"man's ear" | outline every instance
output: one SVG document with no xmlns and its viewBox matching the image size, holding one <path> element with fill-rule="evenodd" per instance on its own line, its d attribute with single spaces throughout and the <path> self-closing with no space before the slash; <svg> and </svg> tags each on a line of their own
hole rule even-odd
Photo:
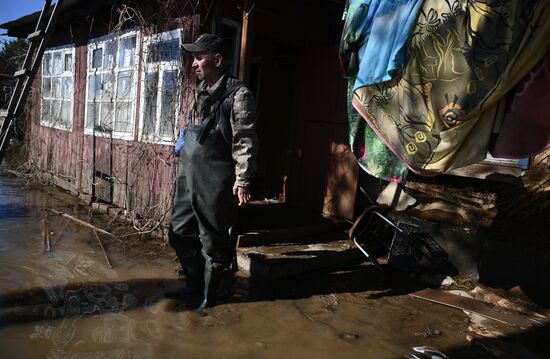
<svg viewBox="0 0 550 359">
<path fill-rule="evenodd" d="M 223 57 L 220 53 L 216 53 L 214 56 L 215 63 L 218 68 L 222 66 L 223 58 Z"/>
</svg>

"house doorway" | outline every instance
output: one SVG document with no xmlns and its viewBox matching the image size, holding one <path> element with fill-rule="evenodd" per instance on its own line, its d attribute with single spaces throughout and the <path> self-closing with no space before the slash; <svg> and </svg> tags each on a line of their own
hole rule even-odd
<svg viewBox="0 0 550 359">
<path fill-rule="evenodd" d="M 254 193 L 256 198 L 290 204 L 344 217 L 352 217 L 357 181 L 357 170 L 355 160 L 349 150 L 346 105 L 346 82 L 340 74 L 338 58 L 338 46 L 343 23 L 341 19 L 344 8 L 344 1 L 323 0 L 294 2 L 257 3 L 253 11 L 253 20 L 249 29 L 251 36 L 249 48 L 250 53 L 248 82 L 257 99 L 258 112 L 257 127 L 260 140 L 259 171 L 255 182 Z"/>
</svg>

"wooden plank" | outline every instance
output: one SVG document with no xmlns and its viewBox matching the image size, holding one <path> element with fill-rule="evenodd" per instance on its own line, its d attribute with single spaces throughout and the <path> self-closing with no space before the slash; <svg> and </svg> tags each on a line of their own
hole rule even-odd
<svg viewBox="0 0 550 359">
<path fill-rule="evenodd" d="M 294 276 L 314 271 L 335 265 L 339 265 L 360 259 L 362 255 L 357 248 L 351 247 L 349 240 L 338 240 L 324 243 L 277 246 L 272 246 L 252 248 L 239 248 L 237 251 L 237 259 L 239 270 L 253 278 L 254 282 L 266 285 L 271 281 Z"/>
<path fill-rule="evenodd" d="M 491 319 L 516 327 L 520 327 L 524 329 L 528 329 L 536 325 L 542 324 L 541 322 L 518 313 L 510 312 L 500 308 L 495 308 L 484 302 L 477 300 L 441 291 L 428 288 L 409 294 L 411 296 L 440 304 L 467 311 L 474 312 L 487 318 Z"/>
<path fill-rule="evenodd" d="M 428 185 L 424 183 L 412 182 L 409 181 L 405 184 L 406 188 L 418 191 L 428 195 L 433 194 L 441 196 L 444 198 L 450 198 L 455 202 L 461 205 L 472 206 L 476 209 L 484 205 L 484 198 L 479 198 L 473 196 L 475 195 L 470 195 L 459 193 L 454 193 L 451 189 L 441 188 L 441 189 L 434 185 Z M 463 190 L 461 192 L 465 193 Z"/>
<path fill-rule="evenodd" d="M 252 19 L 251 15 L 253 8 L 255 5 L 255 0 L 248 0 L 244 2 L 243 11 L 242 23 L 241 40 L 240 57 L 239 66 L 239 79 L 244 82 L 248 84 L 249 77 L 251 49 L 251 33 L 248 31 L 251 26 Z"/>
<path fill-rule="evenodd" d="M 245 233 L 238 236 L 237 243 L 237 247 L 243 247 L 258 246 L 276 243 L 282 243 L 290 241 L 299 241 L 304 238 L 314 236 L 345 229 L 350 226 L 347 222 L 341 221 L 343 222 L 333 222 L 321 223 L 312 225 L 292 227 L 275 230 L 269 230 Z"/>
<path fill-rule="evenodd" d="M 447 171 L 446 174 L 464 177 L 498 180 L 504 182 L 512 182 L 515 178 L 513 177 L 520 177 L 522 172 L 520 168 L 501 165 L 490 164 L 481 162 L 464 167 Z"/>
<path fill-rule="evenodd" d="M 338 217 L 349 219 L 353 219 L 354 208 L 357 188 L 359 167 L 356 160 L 347 144 L 335 141 L 331 141 L 330 148 L 330 153 L 329 166 L 323 206 L 323 213 Z M 345 135 L 347 135 L 347 129 L 342 126 L 338 126 L 338 131 L 345 130 Z"/>
</svg>

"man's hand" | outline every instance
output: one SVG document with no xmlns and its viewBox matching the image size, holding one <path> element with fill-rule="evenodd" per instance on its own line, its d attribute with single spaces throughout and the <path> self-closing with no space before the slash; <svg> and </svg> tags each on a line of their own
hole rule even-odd
<svg viewBox="0 0 550 359">
<path fill-rule="evenodd" d="M 250 193 L 248 187 L 234 186 L 233 189 L 233 194 L 238 197 L 239 205 L 239 206 L 243 206 L 247 204 L 250 200 Z"/>
</svg>

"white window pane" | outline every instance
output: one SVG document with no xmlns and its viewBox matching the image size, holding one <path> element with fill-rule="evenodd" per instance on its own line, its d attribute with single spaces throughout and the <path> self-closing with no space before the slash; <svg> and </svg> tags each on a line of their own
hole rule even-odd
<svg viewBox="0 0 550 359">
<path fill-rule="evenodd" d="M 73 95 L 73 81 L 72 77 L 63 77 L 62 80 L 62 84 L 63 92 L 62 90 L 63 99 L 72 99 Z"/>
<path fill-rule="evenodd" d="M 124 132 L 131 132 L 132 130 L 130 120 L 130 103 L 126 103 L 117 103 L 117 106 L 115 114 L 115 128 L 114 126 L 115 131 Z"/>
<path fill-rule="evenodd" d="M 162 136 L 167 136 L 172 137 L 174 134 L 176 106 L 177 90 L 176 86 L 178 74 L 177 71 L 165 71 L 163 75 L 163 81 L 161 105 L 160 132 Z"/>
<path fill-rule="evenodd" d="M 108 41 L 105 45 L 105 53 L 103 67 L 106 69 L 111 69 L 115 67 L 115 63 L 116 49 L 116 45 L 117 45 L 115 41 Z"/>
<path fill-rule="evenodd" d="M 54 74 L 58 74 L 62 73 L 63 69 L 62 60 L 62 53 L 60 52 L 55 52 L 53 55 L 53 66 L 52 73 Z"/>
<path fill-rule="evenodd" d="M 88 77 L 88 101 L 98 101 L 100 97 L 101 85 L 100 79 L 101 79 L 100 75 L 91 75 L 89 76 Z"/>
<path fill-rule="evenodd" d="M 144 114 L 143 133 L 147 135 L 154 133 L 155 129 L 156 112 L 157 106 L 158 76 L 158 72 L 154 72 L 146 74 L 144 88 Z"/>
<path fill-rule="evenodd" d="M 99 69 L 102 67 L 103 53 L 103 49 L 101 48 L 96 49 L 92 50 L 92 68 L 97 69 L 95 68 Z"/>
<path fill-rule="evenodd" d="M 156 41 L 148 46 L 147 53 L 147 62 L 150 63 L 162 61 L 166 62 L 171 61 L 178 61 L 180 57 L 179 39 L 170 39 L 170 40 L 160 41 Z"/>
<path fill-rule="evenodd" d="M 111 73 L 107 73 L 102 76 L 102 82 L 101 87 L 103 91 L 101 97 L 102 95 L 102 101 L 112 101 L 114 94 L 113 89 L 114 91 L 114 75 Z"/>
<path fill-rule="evenodd" d="M 63 101 L 55 100 L 53 101 L 52 102 L 52 113 L 51 111 L 52 124 L 56 125 L 60 123 L 61 121 L 61 102 Z"/>
<path fill-rule="evenodd" d="M 72 53 L 66 53 L 64 56 L 64 71 L 67 72 L 72 72 L 73 70 L 73 64 Z"/>
<path fill-rule="evenodd" d="M 61 78 L 57 77 L 53 77 L 55 78 L 52 78 L 52 97 L 60 99 L 60 98 L 62 98 L 61 92 L 62 94 L 61 82 Z"/>
<path fill-rule="evenodd" d="M 158 44 L 156 43 L 152 43 L 147 46 L 146 55 L 146 62 L 149 63 L 157 62 L 159 58 L 158 48 Z"/>
<path fill-rule="evenodd" d="M 175 61 L 179 60 L 180 54 L 179 40 L 177 39 L 170 39 L 172 40 L 165 41 L 161 43 L 163 45 L 161 46 L 160 59 L 162 61 Z"/>
<path fill-rule="evenodd" d="M 89 103 L 88 102 L 87 107 L 86 128 L 91 129 L 93 129 L 94 125 L 99 123 L 98 119 L 99 111 L 99 104 L 97 103 Z"/>
<path fill-rule="evenodd" d="M 101 104 L 101 108 L 100 123 L 103 129 L 111 131 L 113 127 L 112 125 L 113 111 L 113 103 L 109 103 L 105 102 Z"/>
<path fill-rule="evenodd" d="M 51 97 L 51 92 L 52 94 L 51 87 L 51 78 L 47 77 L 44 77 L 42 83 L 42 96 L 43 98 L 47 98 Z"/>
<path fill-rule="evenodd" d="M 49 123 L 50 121 L 50 116 L 51 108 L 50 110 L 51 104 L 51 100 L 43 100 L 42 103 L 42 121 L 45 123 Z"/>
<path fill-rule="evenodd" d="M 119 43 L 118 62 L 118 67 L 126 67 L 131 66 L 135 64 L 135 58 L 136 36 L 126 37 L 121 39 Z"/>
<path fill-rule="evenodd" d="M 131 85 L 132 81 L 133 73 L 132 71 L 124 71 L 118 73 L 117 84 L 117 93 L 116 95 L 117 99 L 130 99 L 131 93 Z"/>
<path fill-rule="evenodd" d="M 71 114 L 71 102 L 69 101 L 62 101 L 61 117 L 64 124 L 69 128 L 72 121 Z"/>
<path fill-rule="evenodd" d="M 50 75 L 51 73 L 51 53 L 48 53 L 44 55 L 43 60 L 43 75 Z"/>
</svg>

